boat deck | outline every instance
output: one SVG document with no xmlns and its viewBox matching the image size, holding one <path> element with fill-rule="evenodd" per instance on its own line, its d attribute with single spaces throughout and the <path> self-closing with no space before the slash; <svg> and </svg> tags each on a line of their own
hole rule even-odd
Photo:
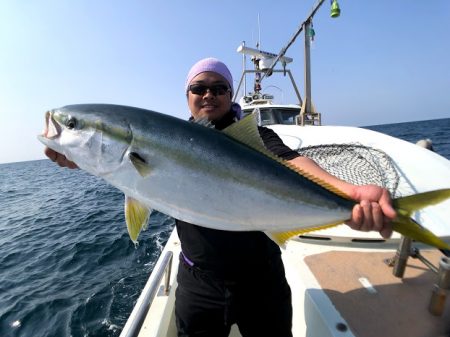
<svg viewBox="0 0 450 337">
<path fill-rule="evenodd" d="M 380 336 L 389 337 L 407 336 L 412 337 L 439 337 L 450 336 L 450 304 L 446 302 L 446 308 L 442 316 L 433 316 L 428 310 L 434 283 L 438 280 L 436 275 L 417 259 L 409 258 L 403 279 L 393 277 L 392 268 L 387 265 L 385 260 L 394 257 L 399 236 L 387 241 L 374 241 L 375 233 L 360 233 L 363 237 L 357 243 L 351 244 L 346 243 L 345 235 L 329 243 L 307 239 L 293 239 L 288 242 L 282 254 L 287 278 L 292 290 L 293 312 L 293 336 L 324 337 L 376 337 Z M 180 243 L 175 229 L 153 271 L 160 269 L 161 262 L 167 253 L 173 254 L 169 293 L 163 294 L 164 278 L 156 280 L 153 272 L 121 336 L 136 336 L 130 333 L 130 324 L 137 321 L 136 315 L 139 307 L 146 305 L 144 298 L 151 284 L 155 282 L 158 290 L 139 330 L 139 336 L 152 337 L 176 337 L 176 329 L 174 321 L 174 304 L 176 284 L 176 275 Z M 441 254 L 438 250 L 424 250 L 420 252 L 437 267 Z M 229 337 L 241 337 L 238 328 L 234 325 Z M 344 227 L 341 232 L 347 232 Z"/>
<path fill-rule="evenodd" d="M 432 288 L 437 276 L 418 260 L 409 258 L 403 279 L 399 279 L 392 274 L 392 269 L 384 261 L 393 257 L 392 252 L 370 252 L 329 251 L 329 252 L 312 255 L 305 258 L 306 263 L 324 291 L 349 326 L 350 330 L 357 336 L 366 337 L 391 336 L 407 336 L 411 337 L 436 336 L 448 335 L 450 326 L 450 306 L 448 306 L 442 316 L 434 316 L 428 310 Z M 436 250 L 421 252 L 427 259 L 438 265 L 440 253 Z"/>
<path fill-rule="evenodd" d="M 395 256 L 397 243 L 395 239 L 390 242 L 361 242 L 352 246 L 345 244 L 324 244 L 312 243 L 307 240 L 291 240 L 283 252 L 283 256 L 287 277 L 293 292 L 294 321 L 293 332 L 294 336 L 346 336 L 371 337 L 386 336 L 433 337 L 450 336 L 450 306 L 448 302 L 442 316 L 434 316 L 428 310 L 434 285 L 437 281 L 437 275 L 417 259 L 409 258 L 403 278 L 398 278 L 393 275 L 393 269 L 385 262 Z M 437 250 L 424 250 L 420 253 L 437 267 L 443 254 Z"/>
</svg>

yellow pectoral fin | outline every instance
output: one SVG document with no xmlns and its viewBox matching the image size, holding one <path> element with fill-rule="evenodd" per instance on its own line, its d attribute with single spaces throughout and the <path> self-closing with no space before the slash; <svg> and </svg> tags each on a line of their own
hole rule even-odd
<svg viewBox="0 0 450 337">
<path fill-rule="evenodd" d="M 127 196 L 125 198 L 125 218 L 129 235 L 131 239 L 136 244 L 138 236 L 141 231 L 146 229 L 149 219 L 152 210 L 147 207 L 137 200 Z"/>
<path fill-rule="evenodd" d="M 286 242 L 286 241 L 295 236 L 301 235 L 310 232 L 325 229 L 330 228 L 343 223 L 343 221 L 338 221 L 340 222 L 313 227 L 312 227 L 289 231 L 281 232 L 266 232 L 266 235 L 281 247 L 283 247 L 283 249 Z"/>
</svg>

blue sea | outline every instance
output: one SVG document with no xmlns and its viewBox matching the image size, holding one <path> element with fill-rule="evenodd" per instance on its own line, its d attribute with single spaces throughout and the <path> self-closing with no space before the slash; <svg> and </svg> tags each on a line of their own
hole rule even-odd
<svg viewBox="0 0 450 337">
<path fill-rule="evenodd" d="M 19 336 L 35 337 L 44 336 L 119 336 L 122 329 L 174 225 L 173 219 L 159 213 L 152 214 L 148 231 L 141 234 L 138 247 L 129 240 L 124 222 L 122 193 L 98 179 L 80 170 L 63 169 L 48 160 L 0 164 L 0 337 Z M 450 118 L 444 119 L 373 126 L 367 128 L 401 138 L 414 143 L 421 139 L 431 138 L 435 151 L 450 160 Z"/>
</svg>

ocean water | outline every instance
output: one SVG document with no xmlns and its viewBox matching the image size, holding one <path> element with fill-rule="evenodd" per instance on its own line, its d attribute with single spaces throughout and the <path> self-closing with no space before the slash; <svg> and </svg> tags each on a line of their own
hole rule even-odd
<svg viewBox="0 0 450 337">
<path fill-rule="evenodd" d="M 62 169 L 48 160 L 0 165 L 0 336 L 118 336 L 140 293 L 173 227 L 173 220 L 161 214 L 153 214 L 148 230 L 144 232 L 137 247 L 130 241 L 124 224 L 123 207 L 124 198 L 122 193 L 97 178 L 79 170 Z"/>
<path fill-rule="evenodd" d="M 48 160 L 0 164 L 0 337 L 11 336 L 74 336 L 118 336 L 128 317 L 174 225 L 173 219 L 159 213 L 153 213 L 148 230 L 142 233 L 137 248 L 129 239 L 124 222 L 122 193 L 102 181 L 80 170 L 63 169 Z M 371 126 L 367 128 L 401 138 L 414 143 L 421 139 L 431 138 L 435 151 L 450 160 L 450 119 Z"/>
<path fill-rule="evenodd" d="M 433 144 L 434 151 L 450 160 L 450 118 L 446 118 L 444 119 L 427 120 L 421 121 L 400 123 L 371 126 L 367 126 L 366 128 L 393 136 L 414 143 L 422 139 L 431 139 Z"/>
</svg>

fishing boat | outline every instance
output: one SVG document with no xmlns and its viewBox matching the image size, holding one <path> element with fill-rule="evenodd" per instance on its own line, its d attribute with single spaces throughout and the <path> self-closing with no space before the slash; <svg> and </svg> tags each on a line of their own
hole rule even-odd
<svg viewBox="0 0 450 337">
<path fill-rule="evenodd" d="M 321 114 L 315 111 L 312 105 L 308 105 L 302 100 L 299 89 L 291 72 L 287 65 L 293 61 L 291 57 L 283 56 L 278 60 L 283 64 L 283 69 L 273 69 L 277 55 L 269 52 L 247 47 L 243 44 L 238 47 L 237 52 L 243 54 L 243 71 L 233 100 L 236 101 L 240 91 L 243 85 L 243 95 L 239 98 L 239 103 L 242 108 L 243 117 L 254 112 L 258 115 L 258 120 L 260 125 L 264 126 L 281 124 L 282 125 L 321 125 Z M 274 95 L 267 93 L 263 93 L 261 83 L 263 76 L 267 76 L 268 73 L 270 77 L 275 74 L 283 74 L 284 77 L 288 76 L 297 101 L 293 104 L 278 104 L 274 103 Z M 248 93 L 246 89 L 246 77 L 250 74 L 254 74 L 254 78 L 253 91 Z M 246 56 L 250 56 L 255 69 L 246 69 Z M 272 84 L 268 86 L 280 89 Z"/>
<path fill-rule="evenodd" d="M 450 336 L 450 300 L 446 299 L 450 288 L 450 254 L 415 242 L 396 233 L 389 239 L 382 239 L 378 233 L 354 231 L 343 224 L 334 228 L 318 231 L 292 238 L 281 252 L 287 276 L 292 292 L 293 314 L 293 336 L 323 337 L 380 336 Z M 237 51 L 252 58 L 255 70 L 244 69 L 239 88 L 246 74 L 255 74 L 254 91 L 239 98 L 243 114 L 257 113 L 260 124 L 272 128 L 288 146 L 304 155 L 320 152 L 320 156 L 312 158 L 345 180 L 347 171 L 355 172 L 355 167 L 342 169 L 342 161 L 358 164 L 360 160 L 373 171 L 360 173 L 363 180 L 355 183 L 377 183 L 389 189 L 394 196 L 406 195 L 441 188 L 450 188 L 450 161 L 429 150 L 408 142 L 373 131 L 354 127 L 321 126 L 321 114 L 315 110 L 311 100 L 309 77 L 309 45 L 305 37 L 305 100 L 301 98 L 298 88 L 287 66 L 293 60 L 285 55 L 286 47 L 278 55 L 240 45 Z M 181 248 L 177 233 L 174 229 L 159 258 L 120 336 L 177 337 L 174 310 L 177 270 Z M 450 200 L 416 213 L 415 219 L 446 241 L 450 241 L 450 226 L 444 226 L 450 218 Z M 295 104 L 274 104 L 272 95 L 263 92 L 260 86 L 263 75 L 287 74 L 291 80 L 298 99 Z M 309 22 L 323 0 L 313 10 L 299 30 L 307 31 Z M 233 326 L 229 337 L 241 336 L 237 327 Z M 284 66 L 279 71 L 274 67 L 279 60 Z M 433 175 L 428 175 L 429 167 L 433 167 Z"/>
</svg>

